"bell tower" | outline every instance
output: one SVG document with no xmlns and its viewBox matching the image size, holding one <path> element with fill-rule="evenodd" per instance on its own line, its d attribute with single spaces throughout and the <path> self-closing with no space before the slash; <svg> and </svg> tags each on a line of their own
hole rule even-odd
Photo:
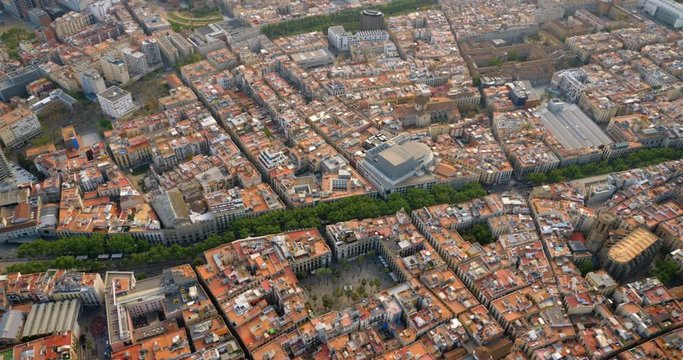
<svg viewBox="0 0 683 360">
<path fill-rule="evenodd" d="M 618 228 L 618 223 L 615 215 L 606 211 L 600 211 L 597 216 L 597 220 L 593 225 L 589 232 L 586 244 L 587 248 L 594 254 L 597 254 L 603 246 L 609 235 L 609 232 Z"/>
</svg>

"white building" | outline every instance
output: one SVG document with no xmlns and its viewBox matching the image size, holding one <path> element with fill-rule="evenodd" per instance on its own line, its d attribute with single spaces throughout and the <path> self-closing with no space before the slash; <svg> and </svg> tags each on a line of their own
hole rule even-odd
<svg viewBox="0 0 683 360">
<path fill-rule="evenodd" d="M 90 4 L 87 8 L 87 11 L 93 15 L 98 21 L 103 21 L 107 15 L 107 14 L 113 3 L 120 1 L 116 0 L 115 1 L 109 0 L 100 0 Z"/>
<path fill-rule="evenodd" d="M 355 34 L 354 37 L 355 40 L 352 40 L 352 45 L 354 41 L 356 42 L 375 42 L 388 41 L 390 37 L 387 31 L 383 30 L 369 30 L 365 31 L 360 31 Z"/>
<path fill-rule="evenodd" d="M 584 70 L 580 68 L 575 68 L 573 69 L 569 69 L 556 72 L 552 77 L 551 82 L 551 87 L 559 90 L 566 99 L 571 102 L 576 103 L 579 99 L 585 87 L 585 83 L 588 81 L 588 77 Z"/>
<path fill-rule="evenodd" d="M 103 113 L 113 118 L 117 119 L 125 115 L 134 109 L 134 102 L 133 104 L 131 93 L 116 86 L 113 86 L 98 94 L 98 100 Z"/>
<path fill-rule="evenodd" d="M 264 149 L 259 155 L 259 160 L 267 169 L 271 169 L 281 164 L 286 161 L 286 157 L 281 151 L 273 152 L 269 149 Z"/>
<path fill-rule="evenodd" d="M 347 50 L 350 48 L 349 39 L 352 36 L 351 33 L 346 31 L 343 26 L 333 26 L 328 29 L 328 40 L 331 46 L 335 47 L 339 50 Z"/>
<path fill-rule="evenodd" d="M 389 35 L 387 31 L 383 30 L 376 30 L 360 31 L 355 34 L 346 31 L 343 26 L 333 26 L 328 29 L 328 40 L 331 45 L 341 51 L 346 51 L 350 50 L 351 46 L 366 42 L 381 42 L 389 40 Z"/>
<path fill-rule="evenodd" d="M 14 148 L 22 145 L 29 140 L 39 135 L 42 130 L 40 123 L 35 113 L 28 108 L 20 107 L 0 116 L 0 140 L 5 147 Z"/>
<path fill-rule="evenodd" d="M 412 140 L 406 133 L 391 140 L 381 144 L 367 151 L 364 159 L 358 165 L 359 172 L 375 186 L 382 197 L 395 192 L 405 193 L 408 188 L 430 188 L 438 181 L 432 173 L 434 161 L 434 154 L 426 144 Z"/>
</svg>

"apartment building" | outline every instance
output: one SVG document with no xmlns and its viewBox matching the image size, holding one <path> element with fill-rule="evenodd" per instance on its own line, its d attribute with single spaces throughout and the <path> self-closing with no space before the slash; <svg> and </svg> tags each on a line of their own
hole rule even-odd
<svg viewBox="0 0 683 360">
<path fill-rule="evenodd" d="M 80 78 L 82 86 L 83 91 L 86 96 L 91 99 L 95 99 L 99 93 L 103 92 L 106 88 L 105 84 L 104 79 L 97 70 L 91 68 L 86 70 L 80 74 Z"/>
<path fill-rule="evenodd" d="M 52 24 L 52 25 L 58 38 L 63 41 L 68 37 L 84 29 L 93 23 L 93 17 L 91 14 L 84 12 L 77 13 L 72 11 L 56 19 Z"/>
<path fill-rule="evenodd" d="M 125 84 L 130 81 L 130 74 L 127 66 L 125 62 L 117 58 L 112 55 L 105 55 L 100 58 L 100 64 L 105 78 L 109 83 Z"/>
<path fill-rule="evenodd" d="M 19 107 L 14 110 L 0 116 L 0 140 L 5 147 L 14 148 L 21 146 L 30 140 L 38 136 L 42 131 L 37 115 L 27 108 L 23 107 Z"/>
<path fill-rule="evenodd" d="M 133 102 L 131 93 L 116 86 L 113 86 L 98 94 L 98 100 L 104 114 L 113 118 L 117 119 L 125 115 L 134 109 L 135 107 Z"/>
</svg>

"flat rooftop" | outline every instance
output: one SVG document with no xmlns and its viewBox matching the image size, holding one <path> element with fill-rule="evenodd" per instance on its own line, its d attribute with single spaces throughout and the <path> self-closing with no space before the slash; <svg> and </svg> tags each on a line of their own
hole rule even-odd
<svg viewBox="0 0 683 360">
<path fill-rule="evenodd" d="M 98 94 L 99 97 L 102 97 L 112 102 L 115 102 L 124 97 L 131 94 L 129 92 L 120 88 L 116 86 L 112 86 Z"/>
<path fill-rule="evenodd" d="M 332 57 L 332 54 L 326 49 L 319 49 L 313 50 L 294 54 L 290 55 L 295 62 L 305 61 L 311 59 L 316 59 L 321 58 Z"/>
<path fill-rule="evenodd" d="M 538 111 L 541 117 L 541 121 L 565 149 L 578 149 L 588 147 L 595 147 L 612 144 L 612 140 L 576 105 L 551 100 L 547 107 L 543 107 Z"/>
</svg>

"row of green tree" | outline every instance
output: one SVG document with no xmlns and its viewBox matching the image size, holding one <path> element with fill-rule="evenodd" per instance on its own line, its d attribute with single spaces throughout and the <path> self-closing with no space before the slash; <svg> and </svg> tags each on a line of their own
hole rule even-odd
<svg viewBox="0 0 683 360">
<path fill-rule="evenodd" d="M 360 9 L 349 9 L 326 15 L 321 15 L 298 18 L 274 24 L 266 25 L 261 28 L 262 32 L 270 38 L 275 38 L 294 35 L 314 31 L 326 31 L 330 26 L 343 25 L 347 31 L 354 31 L 358 29 L 360 24 Z M 382 11 L 385 16 L 395 16 L 436 5 L 434 0 L 395 0 L 383 5 L 375 5 L 362 7 L 365 9 L 370 9 Z"/>
<path fill-rule="evenodd" d="M 141 253 L 149 250 L 150 244 L 144 240 L 136 240 L 132 236 L 124 234 L 116 234 L 106 237 L 102 234 L 94 234 L 89 236 L 77 236 L 59 239 L 53 241 L 39 240 L 21 245 L 18 249 L 17 255 L 22 258 L 30 258 L 53 257 L 67 255 L 96 257 L 101 254 L 114 254 L 119 253 L 126 254 Z"/>
<path fill-rule="evenodd" d="M 452 186 L 445 184 L 435 185 L 431 190 L 419 189 L 409 189 L 405 195 L 396 193 L 391 195 L 385 200 L 367 197 L 353 197 L 330 203 L 322 203 L 315 206 L 268 213 L 259 217 L 239 219 L 231 223 L 229 231 L 233 233 L 234 238 L 243 238 L 249 236 L 257 236 L 284 231 L 315 227 L 322 225 L 355 219 L 371 218 L 395 213 L 402 208 L 408 211 L 426 206 L 430 206 L 443 203 L 457 203 L 487 195 L 484 189 L 479 183 L 469 183 L 459 190 L 455 190 Z"/>
<path fill-rule="evenodd" d="M 200 256 L 204 251 L 235 239 L 257 236 L 305 228 L 318 227 L 322 225 L 355 219 L 369 218 L 392 214 L 402 209 L 409 210 L 444 203 L 459 203 L 486 195 L 486 192 L 479 183 L 468 183 L 460 191 L 447 184 L 435 185 L 431 190 L 421 189 L 410 189 L 406 195 L 393 194 L 386 200 L 367 197 L 353 197 L 330 203 L 321 203 L 314 207 L 300 208 L 274 212 L 251 218 L 243 218 L 232 222 L 227 230 L 222 234 L 211 235 L 204 241 L 185 246 L 175 244 L 171 246 L 157 245 L 151 246 L 147 241 L 135 239 L 128 234 L 115 234 L 108 237 L 100 235 L 67 237 L 52 241 L 39 240 L 21 245 L 18 250 L 18 256 L 24 258 L 41 258 L 50 260 L 17 264 L 8 267 L 7 272 L 31 272 L 54 267 L 63 268 L 75 268 L 92 271 L 120 266 L 122 268 L 162 262 L 172 259 L 176 261 L 200 261 Z M 122 260 L 114 262 L 100 262 L 93 260 L 97 255 L 119 253 L 126 255 Z M 77 256 L 90 256 L 92 260 L 76 260 Z"/>
<path fill-rule="evenodd" d="M 175 244 L 168 246 L 159 244 L 151 246 L 145 241 L 137 240 L 128 235 L 114 235 L 118 238 L 117 243 L 128 243 L 120 248 L 131 250 L 133 246 L 137 246 L 140 252 L 123 252 L 127 254 L 121 260 L 111 261 L 99 261 L 92 258 L 85 260 L 78 260 L 76 256 L 98 252 L 99 242 L 94 245 L 81 242 L 81 239 L 91 240 L 84 237 L 65 238 L 47 243 L 63 242 L 61 246 L 53 246 L 41 244 L 33 247 L 25 245 L 32 245 L 42 241 L 22 245 L 18 251 L 23 255 L 33 251 L 41 256 L 59 255 L 48 251 L 57 251 L 61 248 L 72 249 L 75 244 L 80 243 L 82 247 L 70 255 L 61 255 L 47 260 L 35 261 L 13 264 L 6 268 L 7 273 L 17 272 L 24 273 L 42 272 L 48 269 L 54 268 L 77 269 L 91 272 L 107 270 L 126 269 L 143 265 L 169 263 L 169 265 L 187 262 L 202 263 L 200 256 L 203 252 L 224 243 L 233 241 L 232 233 L 226 233 L 222 235 L 211 235 L 206 240 L 186 246 Z"/>
<path fill-rule="evenodd" d="M 573 165 L 553 170 L 547 173 L 535 173 L 527 175 L 527 180 L 536 185 L 548 183 L 553 183 L 581 178 L 617 172 L 683 158 L 683 149 L 678 149 L 666 147 L 660 148 L 641 149 L 629 154 L 625 157 L 614 158 L 613 160 L 577 165 Z"/>
</svg>

